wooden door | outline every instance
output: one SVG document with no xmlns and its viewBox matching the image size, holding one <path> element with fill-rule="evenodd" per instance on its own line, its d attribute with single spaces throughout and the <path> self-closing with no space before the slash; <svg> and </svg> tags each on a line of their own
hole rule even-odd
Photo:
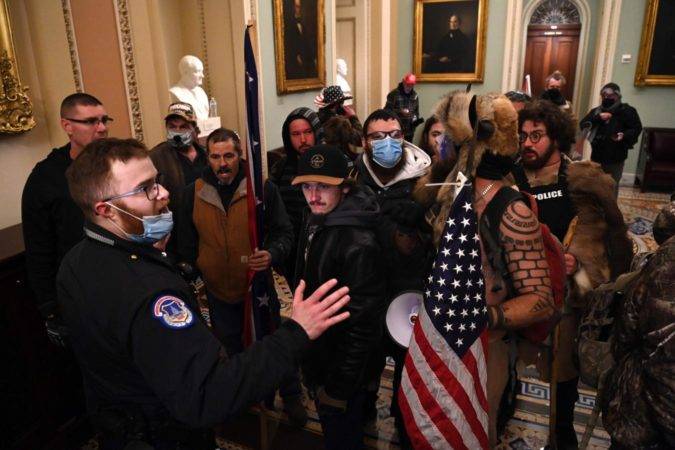
<svg viewBox="0 0 675 450">
<path fill-rule="evenodd" d="M 556 70 L 560 70 L 567 80 L 566 86 L 562 90 L 562 94 L 566 99 L 571 100 L 573 96 L 580 30 L 581 24 L 569 24 L 565 25 L 529 25 L 524 68 L 524 75 L 530 74 L 533 97 L 538 97 L 543 91 L 546 77 Z"/>
</svg>

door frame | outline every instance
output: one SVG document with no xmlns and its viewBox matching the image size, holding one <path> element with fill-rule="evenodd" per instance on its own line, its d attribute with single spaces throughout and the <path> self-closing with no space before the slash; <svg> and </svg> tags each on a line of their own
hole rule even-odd
<svg viewBox="0 0 675 450">
<path fill-rule="evenodd" d="M 527 40 L 527 29 L 532 16 L 535 10 L 544 0 L 532 1 L 524 8 L 524 0 L 508 0 L 507 13 L 504 66 L 502 82 L 502 91 L 521 89 Z M 580 14 L 581 26 L 579 41 L 579 46 L 575 73 L 574 94 L 572 101 L 574 113 L 578 116 L 581 106 L 579 101 L 583 74 L 583 62 L 587 60 L 590 37 L 589 33 L 592 19 L 588 0 L 570 0 L 577 8 Z"/>
</svg>

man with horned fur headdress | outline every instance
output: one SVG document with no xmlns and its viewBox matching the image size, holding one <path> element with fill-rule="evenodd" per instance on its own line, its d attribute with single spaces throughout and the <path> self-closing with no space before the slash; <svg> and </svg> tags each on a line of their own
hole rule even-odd
<svg viewBox="0 0 675 450">
<path fill-rule="evenodd" d="M 551 289 L 546 258 L 538 219 L 524 202 L 519 200 L 510 203 L 504 212 L 499 225 L 500 234 L 499 245 L 502 249 L 509 275 L 513 283 L 514 293 L 509 295 L 500 274 L 492 268 L 487 258 L 485 245 L 481 242 L 482 270 L 484 276 L 489 328 L 487 359 L 488 444 L 493 447 L 498 441 L 497 420 L 500 401 L 508 381 L 509 351 L 508 332 L 522 328 L 551 318 L 556 312 Z M 482 214 L 498 192 L 510 184 L 502 178 L 510 172 L 513 158 L 518 152 L 518 122 L 515 110 L 507 98 L 498 94 L 475 95 L 461 91 L 454 91 L 445 96 L 437 106 L 436 113 L 459 152 L 459 161 L 449 175 L 442 161 L 433 166 L 430 174 L 417 181 L 415 199 L 431 207 L 427 216 L 434 229 L 434 240 L 437 244 L 453 202 L 453 186 L 445 185 L 438 189 L 431 189 L 425 185 L 430 182 L 455 182 L 460 171 L 471 178 L 473 194 L 472 207 L 480 220 Z M 529 259 L 522 258 L 526 254 Z"/>
</svg>

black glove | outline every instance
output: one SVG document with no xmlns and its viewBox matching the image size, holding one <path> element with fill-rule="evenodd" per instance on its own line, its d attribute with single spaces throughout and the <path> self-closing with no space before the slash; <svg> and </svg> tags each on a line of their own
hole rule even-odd
<svg viewBox="0 0 675 450">
<path fill-rule="evenodd" d="M 424 122 L 424 118 L 420 117 L 421 118 L 416 119 L 412 124 L 413 129 Z"/>
<path fill-rule="evenodd" d="M 58 316 L 52 315 L 46 318 L 45 324 L 48 338 L 54 344 L 60 347 L 66 348 L 69 335 L 68 329 L 61 319 Z"/>
<path fill-rule="evenodd" d="M 418 203 L 412 200 L 406 200 L 393 203 L 382 209 L 382 215 L 388 218 L 397 224 L 401 232 L 408 234 L 410 234 L 419 228 L 420 224 L 424 223 L 425 208 Z"/>
</svg>

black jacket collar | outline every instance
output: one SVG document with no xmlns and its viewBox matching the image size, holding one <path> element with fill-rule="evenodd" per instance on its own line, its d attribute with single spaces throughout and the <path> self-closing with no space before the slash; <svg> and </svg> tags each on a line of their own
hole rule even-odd
<svg viewBox="0 0 675 450">
<path fill-rule="evenodd" d="M 130 258 L 139 257 L 153 261 L 169 267 L 173 269 L 173 262 L 166 252 L 161 251 L 148 244 L 140 244 L 120 237 L 100 226 L 87 221 L 84 226 L 84 230 L 86 238 L 101 244 L 120 249 L 130 254 Z"/>
</svg>

